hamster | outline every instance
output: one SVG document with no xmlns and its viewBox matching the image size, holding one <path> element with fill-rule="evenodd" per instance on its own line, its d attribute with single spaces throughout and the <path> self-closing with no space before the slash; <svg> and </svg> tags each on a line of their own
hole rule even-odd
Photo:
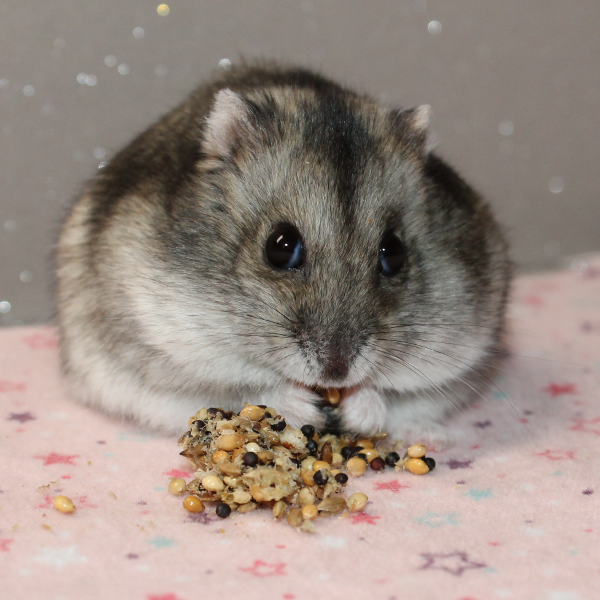
<svg viewBox="0 0 600 600">
<path fill-rule="evenodd" d="M 385 107 L 312 71 L 269 64 L 243 64 L 217 74 L 118 153 L 100 170 L 71 208 L 57 242 L 57 298 L 62 371 L 70 394 L 80 401 L 165 433 L 182 433 L 190 416 L 204 405 L 239 410 L 247 403 L 274 406 L 293 426 L 326 424 L 316 388 L 341 389 L 340 428 L 365 435 L 384 430 L 395 436 L 444 443 L 444 418 L 480 390 L 501 343 L 511 268 L 505 239 L 486 202 L 449 166 L 428 148 L 429 106 L 401 110 Z"/>
</svg>

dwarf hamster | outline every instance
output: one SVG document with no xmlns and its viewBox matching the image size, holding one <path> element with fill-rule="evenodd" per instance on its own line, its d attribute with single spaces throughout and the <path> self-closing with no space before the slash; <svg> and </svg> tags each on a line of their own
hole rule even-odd
<svg viewBox="0 0 600 600">
<path fill-rule="evenodd" d="M 62 370 L 71 395 L 83 402 L 165 432 L 182 433 L 190 416 L 204 405 L 240 410 L 245 402 L 275 407 L 292 426 L 325 424 L 316 388 L 341 388 L 340 425 L 345 430 L 367 434 L 383 429 L 396 436 L 438 440 L 444 436 L 443 418 L 480 388 L 502 336 L 510 267 L 505 240 L 485 201 L 428 146 L 429 106 L 393 110 L 309 70 L 266 64 L 243 64 L 218 73 L 118 153 L 91 181 L 68 213 L 57 246 L 57 294 Z"/>
</svg>

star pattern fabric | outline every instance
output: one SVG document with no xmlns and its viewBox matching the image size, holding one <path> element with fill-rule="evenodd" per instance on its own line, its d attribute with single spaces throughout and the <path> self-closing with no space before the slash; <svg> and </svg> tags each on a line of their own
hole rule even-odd
<svg viewBox="0 0 600 600">
<path fill-rule="evenodd" d="M 481 384 L 482 399 L 450 419 L 443 430 L 453 442 L 428 453 L 438 466 L 424 477 L 388 467 L 349 479 L 343 494 L 363 492 L 369 497 L 365 511 L 316 518 L 314 534 L 299 532 L 263 508 L 221 519 L 210 502 L 202 513 L 189 513 L 182 507 L 183 496 L 170 495 L 167 490 L 171 478 L 191 479 L 194 473 L 177 448 L 177 438 L 155 434 L 68 400 L 60 380 L 55 331 L 48 327 L 0 329 L 0 576 L 2 597 L 35 599 L 47 595 L 66 600 L 125 598 L 135 600 L 185 600 L 234 595 L 242 600 L 300 600 L 319 597 L 342 598 L 484 600 L 501 599 L 588 600 L 600 589 L 597 473 L 600 468 L 600 278 L 576 271 L 524 277 L 515 282 L 509 322 L 515 327 L 494 386 Z M 53 497 L 66 494 L 77 507 L 71 515 L 54 509 Z M 429 440 L 406 439 L 396 450 L 402 456 L 409 443 Z M 600 273 L 600 255 L 593 266 Z"/>
</svg>

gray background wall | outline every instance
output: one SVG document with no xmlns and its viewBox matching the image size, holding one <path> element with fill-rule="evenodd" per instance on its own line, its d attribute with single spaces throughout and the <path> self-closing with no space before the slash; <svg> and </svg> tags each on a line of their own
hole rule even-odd
<svg viewBox="0 0 600 600">
<path fill-rule="evenodd" d="M 47 0 L 43 1 L 0 0 L 0 313 L 3 325 L 48 321 L 52 312 L 47 258 L 63 207 L 95 169 L 127 140 L 174 104 L 224 58 L 235 61 L 240 55 L 276 58 L 317 68 L 392 105 L 409 106 L 427 102 L 434 107 L 433 128 L 439 140 L 438 150 L 489 198 L 509 232 L 518 265 L 528 270 L 556 265 L 562 256 L 600 248 L 600 66 L 600 3 L 596 0 L 444 0 L 172 0 L 168 16 L 158 15 L 156 0 Z"/>
</svg>

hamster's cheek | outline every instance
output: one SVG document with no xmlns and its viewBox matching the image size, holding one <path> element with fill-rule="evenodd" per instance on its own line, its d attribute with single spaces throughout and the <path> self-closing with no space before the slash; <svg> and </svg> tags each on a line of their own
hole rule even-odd
<svg viewBox="0 0 600 600">
<path fill-rule="evenodd" d="M 266 392 L 260 397 L 261 403 L 272 407 L 276 409 L 278 413 L 284 415 L 287 423 L 293 427 L 298 428 L 305 424 L 311 424 L 317 429 L 324 428 L 326 417 L 318 408 L 322 398 L 307 386 L 290 382 L 283 384 L 271 391 Z"/>
<path fill-rule="evenodd" d="M 367 435 L 377 433 L 375 432 L 385 430 L 387 409 L 385 399 L 375 388 L 364 385 L 360 385 L 344 391 L 341 407 L 342 414 L 341 418 L 342 424 L 342 429 Z"/>
</svg>

